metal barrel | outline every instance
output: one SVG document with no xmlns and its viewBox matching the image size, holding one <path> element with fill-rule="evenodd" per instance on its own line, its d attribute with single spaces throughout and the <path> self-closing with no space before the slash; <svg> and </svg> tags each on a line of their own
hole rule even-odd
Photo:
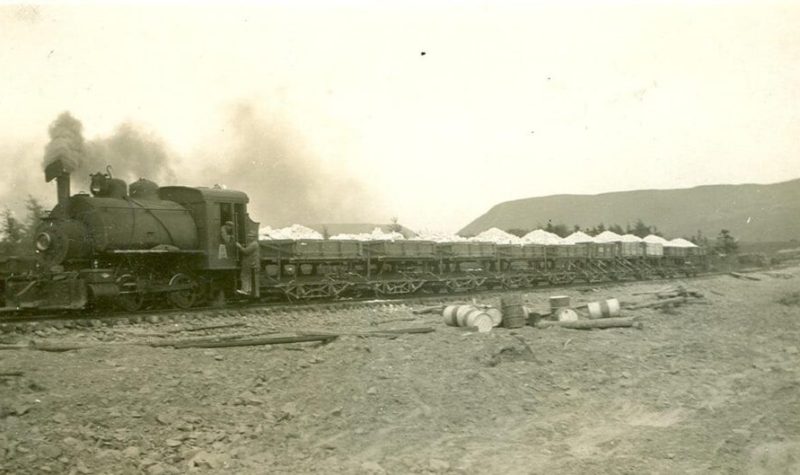
<svg viewBox="0 0 800 475">
<path fill-rule="evenodd" d="M 443 311 L 444 323 L 449 326 L 457 326 L 456 312 L 461 305 L 450 305 L 445 307 Z"/>
<path fill-rule="evenodd" d="M 445 307 L 443 313 L 444 323 L 449 326 L 472 327 L 477 328 L 479 332 L 490 331 L 493 326 L 492 317 L 484 311 L 472 305 L 452 305 Z"/>
<path fill-rule="evenodd" d="M 573 309 L 564 307 L 566 308 L 561 308 L 555 311 L 554 315 L 557 321 L 578 321 L 578 314 Z"/>
<path fill-rule="evenodd" d="M 591 318 L 595 319 L 600 318 L 606 318 L 619 316 L 620 312 L 620 304 L 618 300 L 614 298 L 598 302 L 591 302 L 586 305 Z"/>
<path fill-rule="evenodd" d="M 491 330 L 493 326 L 491 317 L 482 310 L 474 307 L 458 316 L 458 320 L 459 326 L 464 327 L 476 328 L 480 332 L 487 332 Z"/>
<path fill-rule="evenodd" d="M 513 294 L 511 295 L 501 297 L 501 309 L 503 317 L 502 323 L 505 328 L 519 328 L 525 326 L 527 318 L 525 310 L 522 304 L 522 298 L 520 294 Z"/>
<path fill-rule="evenodd" d="M 492 318 L 492 323 L 495 327 L 500 325 L 502 321 L 502 312 L 499 308 L 489 307 L 484 312 Z"/>
</svg>

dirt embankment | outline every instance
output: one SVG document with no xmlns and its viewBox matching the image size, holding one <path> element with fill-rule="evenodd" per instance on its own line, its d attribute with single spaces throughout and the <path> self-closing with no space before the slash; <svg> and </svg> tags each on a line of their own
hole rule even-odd
<svg viewBox="0 0 800 475">
<path fill-rule="evenodd" d="M 409 306 L 389 305 L 380 308 L 239 317 L 249 333 L 284 331 L 357 331 L 430 325 L 434 333 L 396 336 L 342 337 L 332 342 L 206 350 L 112 346 L 60 353 L 3 350 L 0 359 L 0 473 L 322 473 L 800 473 L 800 307 L 797 299 L 800 268 L 752 281 L 721 276 L 684 282 L 705 295 L 708 305 L 688 305 L 668 310 L 640 309 L 626 314 L 639 317 L 645 327 L 590 331 L 527 328 L 478 334 L 444 326 L 437 315 L 412 316 Z M 35 335 L 2 335 L 4 344 L 30 340 L 93 342 L 138 342 L 192 323 L 106 327 L 80 330 L 46 329 Z M 572 294 L 573 301 L 646 299 L 633 293 L 656 289 L 665 284 L 637 283 Z M 524 295 L 531 306 L 545 308 L 549 290 Z"/>
</svg>

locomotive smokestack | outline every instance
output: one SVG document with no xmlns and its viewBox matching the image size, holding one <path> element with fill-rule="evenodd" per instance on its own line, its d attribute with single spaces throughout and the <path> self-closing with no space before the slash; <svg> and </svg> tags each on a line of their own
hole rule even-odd
<svg viewBox="0 0 800 475">
<path fill-rule="evenodd" d="M 66 214 L 68 210 L 69 198 L 71 194 L 70 185 L 70 174 L 67 168 L 61 159 L 59 158 L 49 164 L 45 169 L 45 176 L 46 182 L 49 182 L 56 178 L 57 186 L 57 193 L 58 203 L 62 208 Z"/>
</svg>

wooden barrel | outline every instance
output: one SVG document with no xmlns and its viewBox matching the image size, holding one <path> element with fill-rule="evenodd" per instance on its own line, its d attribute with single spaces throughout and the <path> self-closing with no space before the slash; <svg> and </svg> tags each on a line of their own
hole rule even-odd
<svg viewBox="0 0 800 475">
<path fill-rule="evenodd" d="M 620 305 L 618 299 L 606 299 L 608 300 L 597 302 L 591 302 L 586 305 L 591 318 L 595 319 L 598 318 L 618 317 L 620 313 Z"/>
<path fill-rule="evenodd" d="M 549 301 L 551 313 L 555 314 L 559 309 L 564 308 L 570 308 L 570 296 L 550 296 Z"/>
<path fill-rule="evenodd" d="M 501 311 L 503 316 L 502 323 L 505 328 L 519 328 L 525 326 L 527 318 L 525 310 L 522 304 L 522 298 L 520 294 L 513 294 L 507 296 L 501 297 Z"/>
</svg>

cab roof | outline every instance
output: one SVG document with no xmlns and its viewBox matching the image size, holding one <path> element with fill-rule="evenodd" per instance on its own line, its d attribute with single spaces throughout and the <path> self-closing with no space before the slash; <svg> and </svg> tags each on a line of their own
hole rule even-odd
<svg viewBox="0 0 800 475">
<path fill-rule="evenodd" d="M 249 202 L 247 194 L 243 192 L 234 190 L 216 188 L 202 187 L 170 186 L 159 187 L 158 195 L 162 199 L 186 203 L 209 202 L 240 203 L 244 204 Z"/>
</svg>

